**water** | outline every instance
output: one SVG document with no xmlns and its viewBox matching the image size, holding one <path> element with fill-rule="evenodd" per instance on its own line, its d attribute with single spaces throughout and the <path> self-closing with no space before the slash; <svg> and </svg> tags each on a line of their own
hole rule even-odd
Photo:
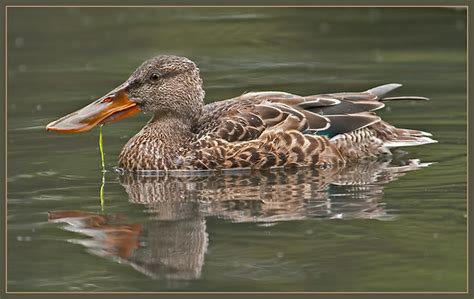
<svg viewBox="0 0 474 299">
<path fill-rule="evenodd" d="M 466 291 L 466 170 L 466 11 L 442 8 L 128 8 L 8 8 L 8 291 Z M 406 85 L 394 95 L 426 95 L 431 101 L 390 103 L 380 116 L 398 126 L 430 131 L 440 143 L 398 151 L 393 160 L 358 166 L 338 172 L 306 169 L 268 172 L 152 178 L 121 176 L 113 171 L 121 147 L 148 120 L 145 114 L 104 127 L 106 169 L 103 201 L 100 196 L 102 180 L 97 129 L 87 134 L 65 135 L 44 132 L 45 124 L 88 103 L 118 85 L 144 60 L 158 54 L 176 54 L 190 57 L 200 66 L 208 101 L 226 99 L 251 90 L 279 90 L 302 94 L 363 90 L 386 83 L 397 82 Z"/>
</svg>

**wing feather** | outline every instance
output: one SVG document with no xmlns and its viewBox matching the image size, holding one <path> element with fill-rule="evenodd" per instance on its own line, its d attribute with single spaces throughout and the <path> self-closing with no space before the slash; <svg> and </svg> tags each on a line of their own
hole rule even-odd
<svg viewBox="0 0 474 299">
<path fill-rule="evenodd" d="M 297 130 L 303 133 L 319 134 L 332 136 L 357 130 L 380 122 L 380 118 L 372 112 L 386 106 L 382 101 L 393 100 L 427 100 L 422 97 L 396 97 L 386 98 L 386 94 L 396 89 L 402 85 L 393 83 L 376 87 L 363 92 L 349 92 L 303 96 L 293 94 L 285 92 L 272 91 L 260 92 L 249 92 L 235 98 L 210 104 L 205 106 L 204 116 L 201 120 L 197 131 L 203 136 L 210 134 L 229 142 L 237 142 L 254 140 L 267 131 L 274 130 Z"/>
</svg>

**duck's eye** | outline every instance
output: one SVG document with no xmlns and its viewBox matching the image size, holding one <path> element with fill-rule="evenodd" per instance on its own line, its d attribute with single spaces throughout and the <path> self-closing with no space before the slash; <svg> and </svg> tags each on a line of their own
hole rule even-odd
<svg viewBox="0 0 474 299">
<path fill-rule="evenodd" d="M 151 73 L 150 80 L 154 81 L 157 81 L 159 79 L 159 75 L 155 73 L 153 73 L 152 75 Z"/>
</svg>

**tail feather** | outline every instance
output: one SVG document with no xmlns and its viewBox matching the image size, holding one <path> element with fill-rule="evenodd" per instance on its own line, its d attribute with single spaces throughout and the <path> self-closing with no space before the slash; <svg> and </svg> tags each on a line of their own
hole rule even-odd
<svg viewBox="0 0 474 299">
<path fill-rule="evenodd" d="M 423 136 L 429 137 L 433 136 L 431 133 L 423 131 L 417 131 Z"/>
<path fill-rule="evenodd" d="M 379 155 L 391 154 L 391 149 L 399 147 L 425 145 L 438 142 L 431 138 L 431 134 L 427 132 L 417 130 L 396 128 L 396 127 L 378 118 L 373 117 L 373 121 L 367 121 L 361 125 L 360 123 L 361 119 L 349 118 L 347 116 L 361 115 L 370 111 L 377 110 L 385 106 L 385 101 L 400 100 L 429 100 L 425 97 L 415 96 L 403 96 L 385 97 L 385 96 L 403 85 L 396 83 L 390 83 L 373 88 L 361 93 L 356 92 L 329 94 L 341 102 L 332 106 L 318 107 L 310 107 L 310 111 L 314 113 L 323 114 L 330 122 L 330 126 L 323 131 L 316 132 L 317 134 L 326 135 L 330 140 L 347 160 L 356 160 L 368 157 L 375 157 Z"/>
<path fill-rule="evenodd" d="M 388 84 L 380 86 L 367 90 L 366 92 L 370 93 L 376 96 L 378 101 L 383 101 L 402 100 L 429 100 L 429 98 L 418 96 L 402 96 L 390 97 L 386 97 L 384 96 L 403 85 L 396 83 L 390 83 L 392 84 Z"/>
<path fill-rule="evenodd" d="M 384 101 L 401 100 L 429 100 L 429 98 L 418 96 L 399 96 L 397 97 L 388 97 L 379 99 L 379 101 Z"/>
<path fill-rule="evenodd" d="M 431 138 L 430 139 L 431 134 L 423 131 L 408 129 L 397 128 L 387 123 L 382 121 L 375 128 L 378 134 L 383 141 L 383 145 L 387 148 L 391 148 L 409 146 L 414 146 L 433 143 L 437 143 L 437 141 Z"/>
<path fill-rule="evenodd" d="M 382 99 L 384 96 L 385 95 L 402 86 L 402 84 L 394 83 L 390 83 L 392 84 L 386 84 L 381 86 L 375 87 L 366 91 L 367 92 L 377 96 L 378 99 Z"/>
<path fill-rule="evenodd" d="M 382 144 L 387 148 L 393 148 L 411 146 L 415 146 L 434 143 L 436 143 L 439 141 L 430 138 L 428 137 L 415 137 L 411 136 L 413 137 L 402 137 L 394 140 L 386 141 Z"/>
</svg>

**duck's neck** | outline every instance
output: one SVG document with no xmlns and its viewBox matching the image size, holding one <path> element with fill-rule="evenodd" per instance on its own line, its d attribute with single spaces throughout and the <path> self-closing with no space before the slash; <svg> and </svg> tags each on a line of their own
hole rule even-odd
<svg viewBox="0 0 474 299">
<path fill-rule="evenodd" d="M 131 170 L 166 170 L 179 168 L 179 164 L 182 156 L 193 137 L 192 126 L 188 120 L 185 121 L 165 115 L 153 117 L 142 130 L 129 140 L 123 149 L 119 159 L 119 166 Z"/>
</svg>

